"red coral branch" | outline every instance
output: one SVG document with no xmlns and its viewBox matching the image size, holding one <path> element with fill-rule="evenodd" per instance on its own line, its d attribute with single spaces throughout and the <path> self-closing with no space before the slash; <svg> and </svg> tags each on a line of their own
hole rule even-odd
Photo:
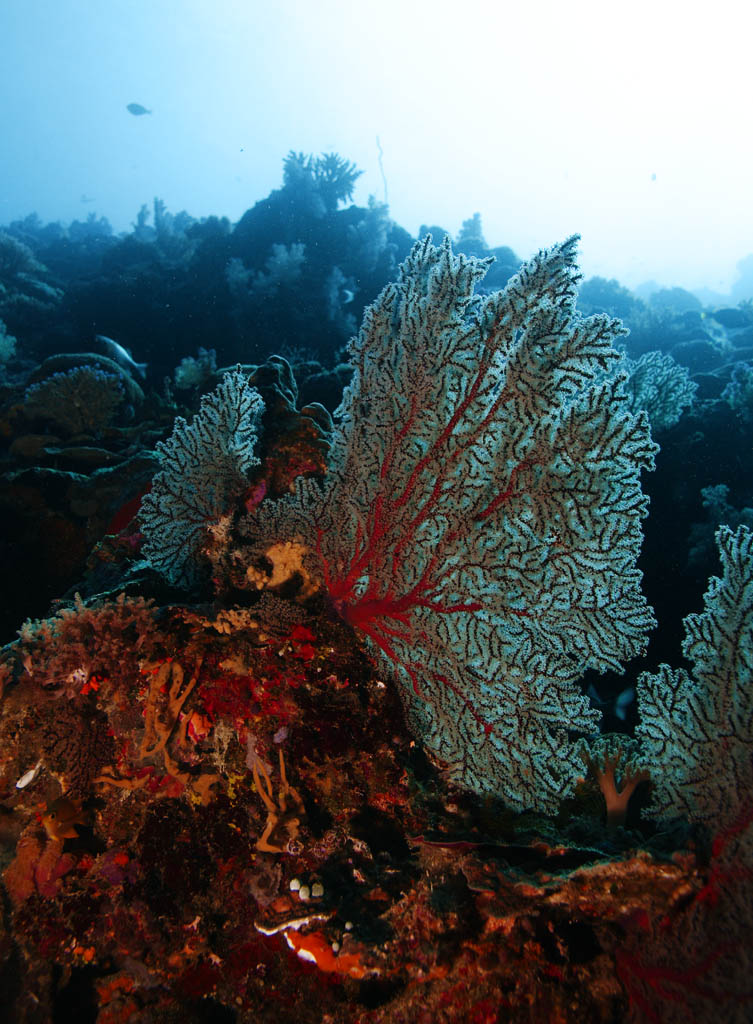
<svg viewBox="0 0 753 1024">
<path fill-rule="evenodd" d="M 419 640 L 413 614 L 420 608 L 438 615 L 473 614 L 484 608 L 480 600 L 443 602 L 442 589 L 448 577 L 458 569 L 447 562 L 446 551 L 455 548 L 465 529 L 473 528 L 465 519 L 442 536 L 419 576 L 406 593 L 397 593 L 388 581 L 400 578 L 418 532 L 435 512 L 458 463 L 489 426 L 509 396 L 504 386 L 481 418 L 451 452 L 445 449 L 480 392 L 491 365 L 494 338 L 500 322 L 494 321 L 485 340 L 480 364 L 474 379 L 464 396 L 459 400 L 446 425 L 415 464 L 400 494 L 390 495 L 383 489 L 376 497 L 369 512 L 366 529 L 357 523 L 352 555 L 339 572 L 329 565 L 324 555 L 321 529 L 317 529 L 317 547 L 325 585 L 336 611 L 346 622 L 364 632 L 386 657 L 405 671 L 417 696 L 422 696 L 418 678 L 428 670 L 416 660 L 400 658 L 392 641 L 399 640 L 409 644 Z M 410 398 L 410 407 L 400 428 L 395 432 L 380 463 L 379 478 L 385 489 L 403 441 L 416 426 L 419 412 L 419 398 L 415 391 Z M 497 512 L 515 493 L 517 480 L 530 463 L 526 459 L 512 469 L 506 485 L 483 508 L 468 516 L 482 522 Z M 432 678 L 455 693 L 488 735 L 492 726 L 476 714 L 466 696 L 448 678 L 432 672 Z M 442 466 L 427 497 L 421 502 L 416 495 L 421 479 L 433 462 Z M 418 506 L 412 517 L 401 519 L 401 513 Z M 359 593 L 358 584 L 366 578 L 364 589 Z M 528 614 L 519 610 L 514 614 Z"/>
</svg>

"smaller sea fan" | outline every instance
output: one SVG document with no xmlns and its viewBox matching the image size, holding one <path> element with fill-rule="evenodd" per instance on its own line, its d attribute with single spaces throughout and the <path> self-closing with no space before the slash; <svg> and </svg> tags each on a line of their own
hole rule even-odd
<svg viewBox="0 0 753 1024">
<path fill-rule="evenodd" d="M 202 398 L 199 412 L 190 425 L 181 417 L 176 418 L 173 433 L 168 440 L 157 444 L 156 451 L 162 467 L 153 480 L 151 492 L 144 498 L 139 516 L 145 539 L 144 554 L 154 568 L 175 585 L 188 586 L 196 583 L 201 576 L 200 555 L 207 529 L 227 511 L 248 485 L 248 471 L 259 462 L 254 453 L 263 406 L 263 400 L 238 367 L 225 375 L 217 389 Z"/>
</svg>

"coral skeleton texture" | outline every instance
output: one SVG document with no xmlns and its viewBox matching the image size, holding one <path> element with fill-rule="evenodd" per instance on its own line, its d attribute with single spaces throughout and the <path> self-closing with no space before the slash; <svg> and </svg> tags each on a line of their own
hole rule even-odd
<svg viewBox="0 0 753 1024">
<path fill-rule="evenodd" d="M 631 415 L 621 376 L 604 374 L 620 358 L 612 343 L 623 331 L 620 322 L 603 315 L 583 319 L 576 312 L 576 236 L 532 258 L 500 293 L 474 295 L 492 260 L 453 254 L 448 237 L 436 248 L 429 237 L 415 245 L 398 276 L 366 311 L 361 331 L 349 347 L 355 375 L 344 395 L 325 483 L 299 479 L 294 496 L 261 504 L 251 528 L 271 545 L 290 542 L 306 545 L 306 571 L 319 582 L 337 613 L 365 636 L 384 669 L 398 677 L 411 724 L 454 782 L 473 791 L 498 794 L 514 807 L 553 811 L 583 770 L 574 737 L 595 731 L 599 716 L 575 684 L 586 669 L 619 671 L 624 660 L 642 652 L 654 618 L 640 590 L 640 572 L 635 568 L 648 501 L 640 491 L 639 472 L 654 465 L 646 414 Z"/>
</svg>

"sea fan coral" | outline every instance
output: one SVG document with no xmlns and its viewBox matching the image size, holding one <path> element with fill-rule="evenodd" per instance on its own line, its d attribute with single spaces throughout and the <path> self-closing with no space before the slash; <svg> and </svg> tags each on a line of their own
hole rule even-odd
<svg viewBox="0 0 753 1024">
<path fill-rule="evenodd" d="M 587 668 L 620 670 L 621 661 L 643 650 L 652 620 L 635 566 L 647 504 L 638 486 L 640 469 L 652 466 L 654 451 L 645 414 L 631 415 L 621 379 L 604 373 L 619 357 L 612 344 L 622 325 L 603 315 L 584 320 L 575 313 L 577 273 L 574 238 L 536 256 L 501 292 L 477 299 L 473 294 L 491 261 L 453 255 L 449 239 L 436 248 L 429 237 L 415 246 L 398 277 L 366 312 L 361 332 L 349 347 L 356 374 L 344 397 L 325 484 L 300 480 L 294 497 L 262 505 L 248 528 L 271 541 L 266 551 L 273 587 L 285 574 L 280 557 L 301 580 L 317 581 L 338 614 L 363 635 L 385 669 L 397 675 L 413 725 L 455 782 L 473 790 L 501 794 L 511 805 L 554 811 L 582 769 L 571 734 L 592 732 L 599 717 L 574 684 Z"/>
</svg>

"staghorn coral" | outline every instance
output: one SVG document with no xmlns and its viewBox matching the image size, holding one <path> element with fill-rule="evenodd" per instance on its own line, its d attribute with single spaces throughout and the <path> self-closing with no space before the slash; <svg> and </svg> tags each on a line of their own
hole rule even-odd
<svg viewBox="0 0 753 1024">
<path fill-rule="evenodd" d="M 247 528 L 270 540 L 266 552 L 273 587 L 292 574 L 306 584 L 299 599 L 318 584 L 337 613 L 363 636 L 385 670 L 397 676 L 413 726 L 454 782 L 476 791 L 501 794 L 514 807 L 553 811 L 573 786 L 581 766 L 571 734 L 592 732 L 598 717 L 574 685 L 586 668 L 620 670 L 622 660 L 643 651 L 652 619 L 635 565 L 647 503 L 638 486 L 640 469 L 652 466 L 656 446 L 650 442 L 645 414 L 631 415 L 620 377 L 604 380 L 604 373 L 619 357 L 611 342 L 623 332 L 620 323 L 602 315 L 584 320 L 576 315 L 576 237 L 537 256 L 500 292 L 477 299 L 473 294 L 491 261 L 453 255 L 449 239 L 436 248 L 429 237 L 416 245 L 397 278 L 367 311 L 361 331 L 349 348 L 356 375 L 344 396 L 325 485 L 299 479 L 294 497 L 262 505 Z"/>
</svg>

